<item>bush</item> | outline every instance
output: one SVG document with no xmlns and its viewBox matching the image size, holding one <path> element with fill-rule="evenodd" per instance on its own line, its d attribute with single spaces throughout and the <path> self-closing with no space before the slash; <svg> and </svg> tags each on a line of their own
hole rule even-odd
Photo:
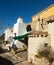
<svg viewBox="0 0 54 65">
<path fill-rule="evenodd" d="M 41 57 L 46 57 L 49 61 L 51 64 L 54 60 L 54 53 L 51 48 L 50 46 L 46 46 L 46 47 L 43 48 L 45 49 L 41 48 L 40 49 L 39 51 L 38 49 L 38 56 Z"/>
</svg>

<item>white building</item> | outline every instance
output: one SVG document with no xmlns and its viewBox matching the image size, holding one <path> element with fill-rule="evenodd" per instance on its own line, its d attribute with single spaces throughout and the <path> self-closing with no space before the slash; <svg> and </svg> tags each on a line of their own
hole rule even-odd
<svg viewBox="0 0 54 65">
<path fill-rule="evenodd" d="M 19 17 L 17 20 L 16 24 L 15 22 L 13 29 L 14 27 L 13 33 L 17 36 L 19 36 L 25 34 L 27 32 L 26 29 L 26 25 L 23 21 L 22 17 Z"/>
<path fill-rule="evenodd" d="M 9 37 L 12 37 L 24 35 L 26 32 L 27 34 L 27 32 L 26 28 L 27 24 L 23 22 L 23 18 L 21 17 L 20 17 L 16 20 L 18 21 L 14 24 L 13 28 L 7 28 L 5 31 L 5 41 L 7 41 Z"/>
<path fill-rule="evenodd" d="M 13 29 L 11 28 L 7 28 L 4 33 L 5 33 L 5 41 L 8 41 L 9 39 L 10 37 L 10 40 L 13 36 Z"/>
<path fill-rule="evenodd" d="M 14 43 L 17 47 L 18 48 L 22 48 L 24 45 L 25 47 L 27 46 L 23 43 L 19 41 L 18 40 L 18 39 L 13 41 L 13 38 L 19 36 L 23 35 L 27 33 L 26 26 L 27 28 L 27 24 L 23 22 L 23 18 L 21 17 L 20 17 L 16 20 L 18 21 L 14 24 L 13 28 L 8 27 L 5 31 L 5 41 L 10 41 L 10 43 L 13 42 L 14 42 Z M 12 40 L 12 41 L 11 42 L 11 40 Z M 17 42 L 16 43 L 16 41 L 17 41 Z"/>
</svg>

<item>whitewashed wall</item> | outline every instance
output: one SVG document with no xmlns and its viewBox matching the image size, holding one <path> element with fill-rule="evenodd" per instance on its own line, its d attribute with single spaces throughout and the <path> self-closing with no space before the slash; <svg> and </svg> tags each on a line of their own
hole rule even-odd
<svg viewBox="0 0 54 65">
<path fill-rule="evenodd" d="M 54 22 L 50 23 L 48 25 L 48 33 L 50 34 L 51 38 L 51 45 L 53 52 L 54 50 Z"/>
<path fill-rule="evenodd" d="M 10 28 L 7 28 L 5 31 L 5 40 L 6 42 L 11 35 L 12 38 L 13 34 L 14 33 L 12 33 Z"/>
<path fill-rule="evenodd" d="M 23 19 L 19 17 L 17 20 L 16 24 L 14 24 L 14 34 L 15 32 L 17 37 L 18 36 L 25 34 L 27 32 L 26 29 L 26 25 L 23 21 Z"/>
<path fill-rule="evenodd" d="M 45 49 L 43 48 L 45 43 L 49 43 L 50 40 L 48 39 L 50 39 L 48 35 L 48 37 L 42 37 L 38 36 L 40 37 L 29 37 L 28 42 L 28 60 L 30 63 L 32 59 L 33 64 L 35 62 L 34 59 L 35 59 L 35 55 L 39 54 L 38 53 L 38 50 L 42 48 Z"/>
<path fill-rule="evenodd" d="M 54 22 L 50 23 L 48 25 L 48 33 L 52 35 L 53 33 L 54 35 Z"/>
</svg>

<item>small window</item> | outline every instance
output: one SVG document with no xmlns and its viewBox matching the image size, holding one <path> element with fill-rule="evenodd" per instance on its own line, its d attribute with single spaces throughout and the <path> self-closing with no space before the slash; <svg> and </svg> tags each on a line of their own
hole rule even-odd
<svg viewBox="0 0 54 65">
<path fill-rule="evenodd" d="M 13 34 L 16 36 L 16 33 Z"/>
<path fill-rule="evenodd" d="M 39 34 L 36 36 L 39 37 Z"/>
<path fill-rule="evenodd" d="M 48 43 L 45 43 L 44 46 L 47 47 L 48 45 Z"/>
<path fill-rule="evenodd" d="M 43 35 L 40 36 L 43 37 Z"/>
<path fill-rule="evenodd" d="M 10 31 L 13 32 L 13 30 Z"/>
</svg>

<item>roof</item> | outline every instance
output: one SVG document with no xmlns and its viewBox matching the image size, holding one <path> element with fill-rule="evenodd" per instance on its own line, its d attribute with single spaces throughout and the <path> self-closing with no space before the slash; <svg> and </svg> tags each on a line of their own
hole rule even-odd
<svg viewBox="0 0 54 65">
<path fill-rule="evenodd" d="M 26 34 L 19 36 L 12 37 L 14 38 L 12 39 L 19 40 L 20 40 L 24 38 L 29 37 L 27 36 L 31 34 L 30 33 L 26 33 Z"/>
<path fill-rule="evenodd" d="M 36 16 L 37 14 L 41 13 L 46 10 L 54 6 L 54 4 L 51 5 L 44 9 L 33 15 L 32 17 Z"/>
</svg>

